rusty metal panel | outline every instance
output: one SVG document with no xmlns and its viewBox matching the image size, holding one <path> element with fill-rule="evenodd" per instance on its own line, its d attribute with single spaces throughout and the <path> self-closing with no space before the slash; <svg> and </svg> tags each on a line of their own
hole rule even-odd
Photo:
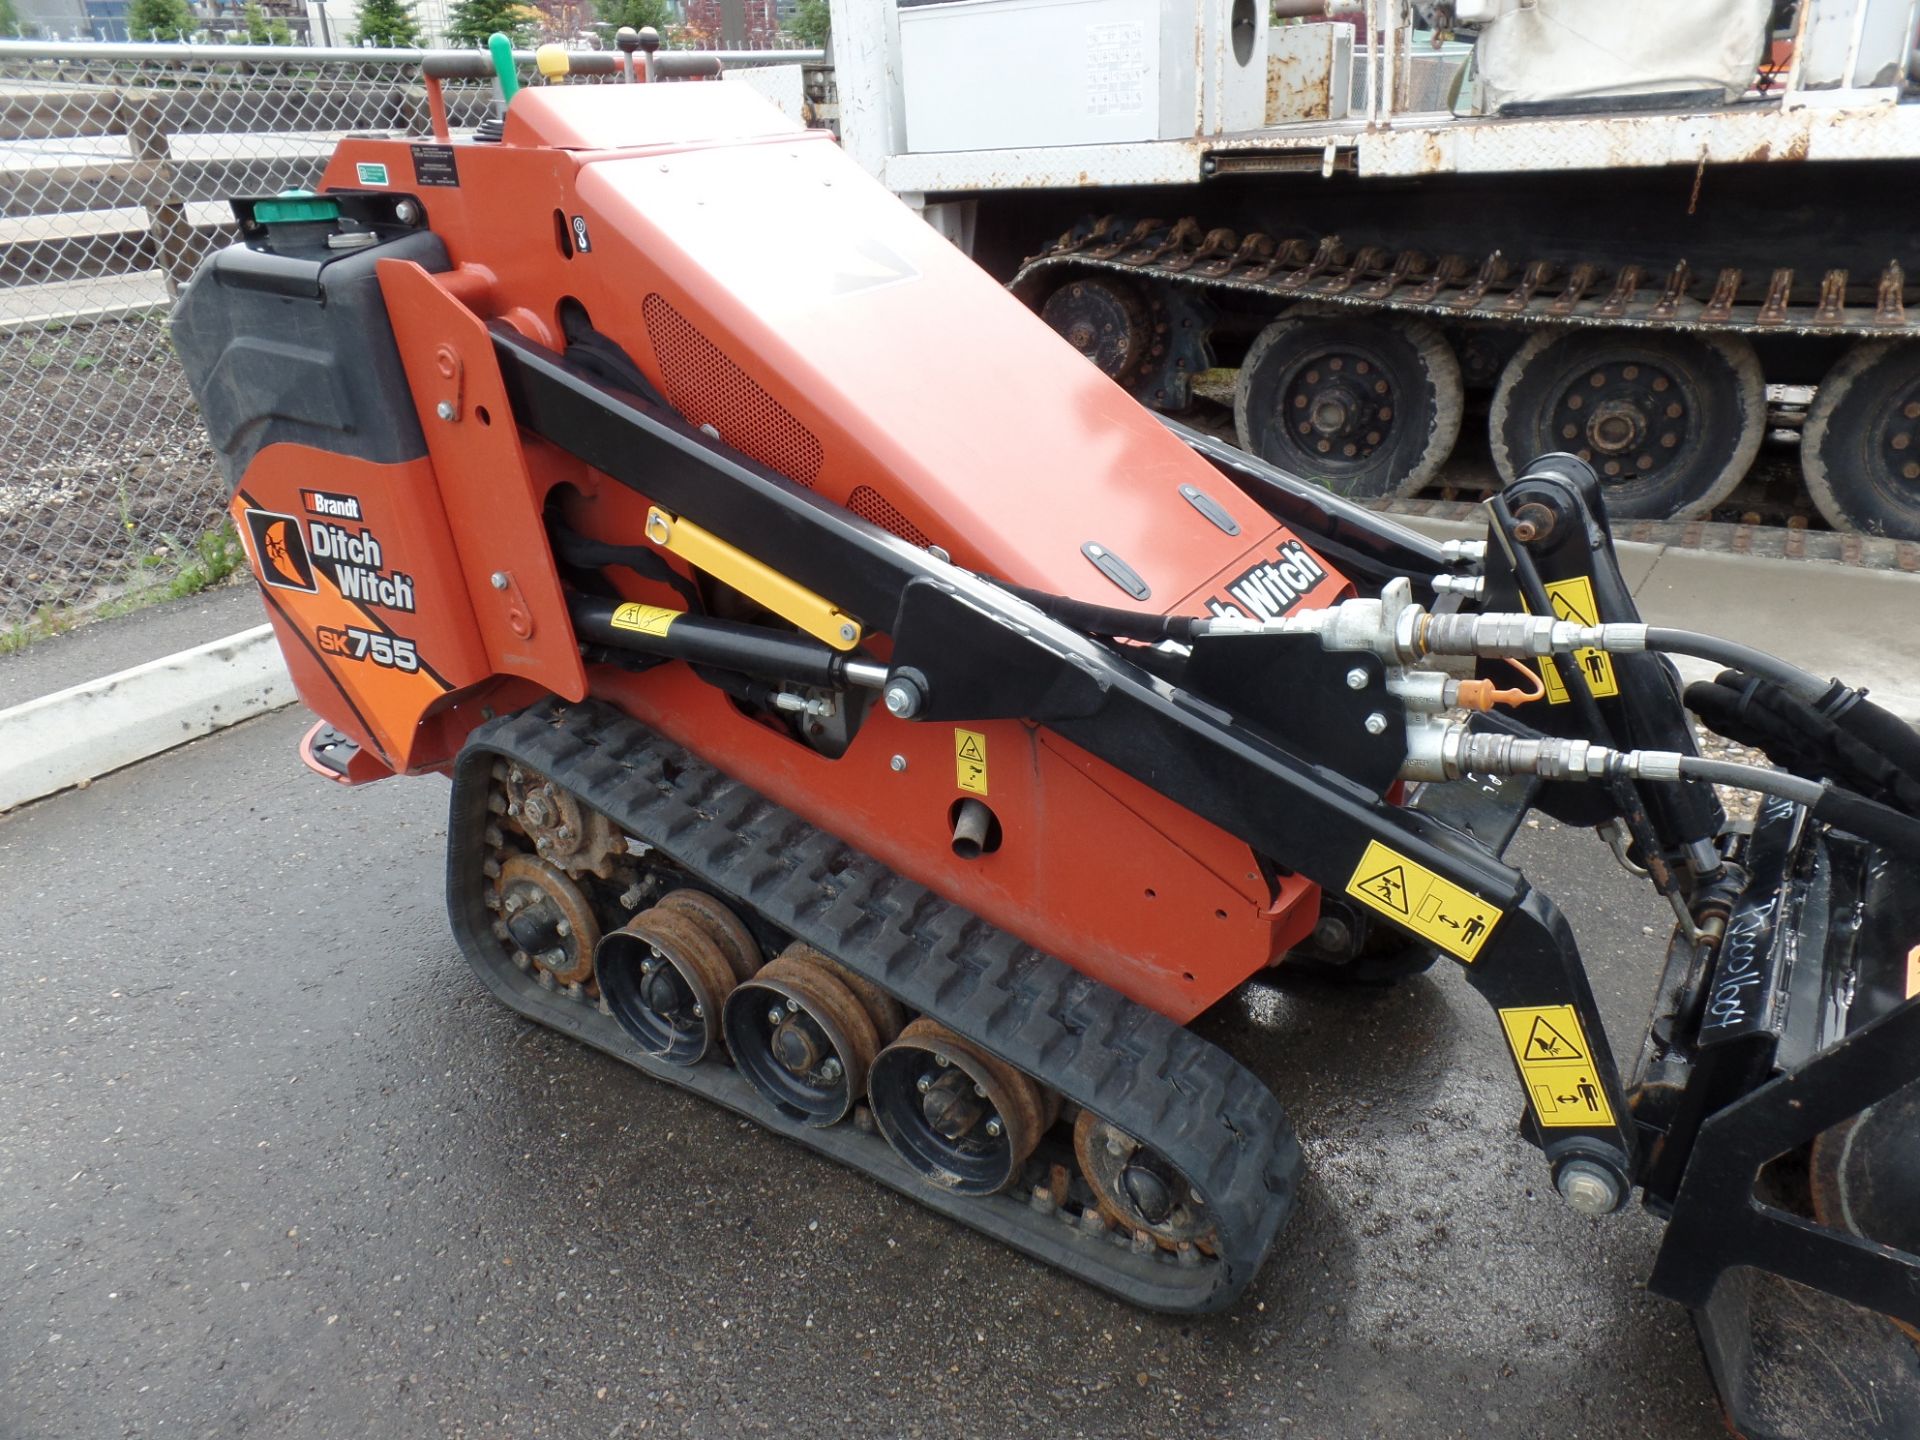
<svg viewBox="0 0 1920 1440">
<path fill-rule="evenodd" d="M 1686 115 L 1593 116 L 1540 119 L 1443 119 L 1417 125 L 1401 124 L 1363 134 L 1358 141 L 1359 172 L 1364 175 L 1514 172 L 1786 161 L 1877 160 L 1920 156 L 1920 106 L 1882 106 L 1857 109 L 1794 108 L 1743 109 Z"/>
<path fill-rule="evenodd" d="M 1354 29 L 1348 24 L 1281 25 L 1269 31 L 1265 115 L 1267 124 L 1345 118 L 1350 108 Z"/>
</svg>

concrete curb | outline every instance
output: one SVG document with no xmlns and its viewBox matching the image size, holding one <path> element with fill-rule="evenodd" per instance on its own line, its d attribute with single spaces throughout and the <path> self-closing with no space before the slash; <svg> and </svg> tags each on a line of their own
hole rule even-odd
<svg viewBox="0 0 1920 1440">
<path fill-rule="evenodd" d="M 297 698 L 270 625 L 264 624 L 0 711 L 0 812 L 76 785 L 253 716 L 285 706 Z"/>
</svg>

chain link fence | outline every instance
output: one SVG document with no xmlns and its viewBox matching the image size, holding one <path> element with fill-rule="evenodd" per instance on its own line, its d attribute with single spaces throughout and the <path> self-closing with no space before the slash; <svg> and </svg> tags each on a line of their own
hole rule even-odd
<svg viewBox="0 0 1920 1440">
<path fill-rule="evenodd" d="M 161 591 L 190 589 L 233 568 L 240 558 L 224 519 L 225 488 L 167 333 L 171 301 L 202 256 L 235 238 L 226 198 L 314 186 L 338 138 L 351 132 L 425 133 L 430 129 L 417 52 L 238 47 L 53 45 L 0 42 L 0 467 L 0 649 L 59 619 Z M 446 81 L 443 86 L 454 134 L 469 133 L 487 114 L 493 90 L 483 81 Z M 770 51 L 729 61 L 818 61 L 818 52 Z"/>
</svg>

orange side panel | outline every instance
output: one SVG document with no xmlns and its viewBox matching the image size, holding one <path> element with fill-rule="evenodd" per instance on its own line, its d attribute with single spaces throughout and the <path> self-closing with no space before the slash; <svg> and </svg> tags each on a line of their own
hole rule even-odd
<svg viewBox="0 0 1920 1440">
<path fill-rule="evenodd" d="M 1316 888 L 1291 877 L 1274 907 L 1245 847 L 1081 751 L 1019 722 L 997 721 L 962 727 L 901 722 L 875 709 L 844 757 L 832 761 L 738 712 L 722 694 L 676 664 L 636 675 L 596 668 L 593 691 L 811 821 L 1144 1004 L 1183 1024 L 1310 933 L 1317 916 Z M 1002 846 L 977 860 L 959 860 L 950 847 L 959 729 L 985 737 L 987 801 L 1002 825 Z M 1137 791 L 1149 804 L 1129 805 L 1118 796 Z"/>
<path fill-rule="evenodd" d="M 386 466 L 289 443 L 262 449 L 249 468 L 230 506 L 301 699 L 399 772 L 440 764 L 446 756 L 421 750 L 421 723 L 451 692 L 486 680 L 492 672 L 479 640 L 428 460 Z"/>
<path fill-rule="evenodd" d="M 585 697 L 585 674 L 541 518 L 542 500 L 530 477 L 492 345 L 484 325 L 417 264 L 384 259 L 377 270 L 409 384 L 439 483 L 455 548 L 474 614 L 494 670 L 532 680 L 571 700 Z"/>
</svg>

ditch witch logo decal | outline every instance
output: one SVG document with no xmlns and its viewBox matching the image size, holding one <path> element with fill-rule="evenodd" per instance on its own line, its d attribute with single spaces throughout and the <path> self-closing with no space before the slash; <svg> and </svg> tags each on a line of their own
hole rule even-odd
<svg viewBox="0 0 1920 1440">
<path fill-rule="evenodd" d="M 297 517 L 251 508 L 245 516 L 262 579 L 269 585 L 279 588 L 312 593 L 317 590 L 311 561 Z"/>
<path fill-rule="evenodd" d="M 1260 562 L 1226 585 L 1227 598 L 1210 598 L 1207 603 L 1213 615 L 1265 621 L 1275 619 L 1289 611 L 1328 574 L 1299 541 L 1285 541 L 1275 558 Z"/>
<path fill-rule="evenodd" d="M 308 521 L 308 534 L 313 558 L 334 581 L 343 596 L 367 605 L 410 613 L 415 611 L 415 586 L 411 575 L 383 570 L 384 554 L 379 540 L 364 526 L 354 529 L 317 519 Z"/>
</svg>

